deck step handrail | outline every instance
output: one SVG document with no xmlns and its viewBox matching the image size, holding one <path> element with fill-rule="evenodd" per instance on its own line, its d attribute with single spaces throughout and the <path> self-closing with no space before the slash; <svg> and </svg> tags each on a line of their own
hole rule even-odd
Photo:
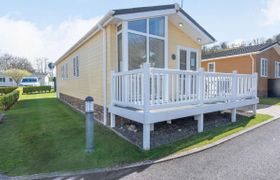
<svg viewBox="0 0 280 180">
<path fill-rule="evenodd" d="M 235 101 L 244 98 L 257 98 L 257 74 L 237 74 L 237 72 L 229 73 L 223 73 L 205 72 L 201 69 L 197 71 L 182 70 L 153 68 L 146 62 L 143 67 L 139 69 L 122 72 L 111 72 L 111 105 L 116 105 L 134 108 L 144 110 L 148 110 L 158 108 L 170 107 L 188 105 L 193 105 L 213 102 L 226 101 Z"/>
</svg>

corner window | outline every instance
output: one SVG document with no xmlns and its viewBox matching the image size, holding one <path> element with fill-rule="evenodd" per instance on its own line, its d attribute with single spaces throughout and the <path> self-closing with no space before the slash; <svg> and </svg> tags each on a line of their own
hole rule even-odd
<svg viewBox="0 0 280 180">
<path fill-rule="evenodd" d="M 208 63 L 208 72 L 215 72 L 215 62 L 210 62 L 212 63 Z"/>
<path fill-rule="evenodd" d="M 79 77 L 79 71 L 80 73 L 79 68 L 79 56 L 75 56 L 73 59 L 73 76 L 75 77 Z"/>
<path fill-rule="evenodd" d="M 280 78 L 280 62 L 276 61 L 278 62 L 275 62 L 275 78 Z"/>
<path fill-rule="evenodd" d="M 268 59 L 264 58 L 261 58 L 261 68 L 260 66 L 261 72 L 261 77 L 268 77 Z"/>
<path fill-rule="evenodd" d="M 149 19 L 149 32 L 152 36 L 153 35 L 164 37 L 165 30 L 164 32 L 165 26 L 165 18 L 163 17 L 159 17 L 157 18 L 153 18 Z"/>
<path fill-rule="evenodd" d="M 144 20 L 137 20 L 128 22 L 128 29 L 131 30 L 137 31 L 140 32 L 144 33 L 148 32 L 146 30 L 146 19 L 142 19 Z"/>
<path fill-rule="evenodd" d="M 142 65 L 145 61 L 146 63 L 146 38 L 145 36 L 132 33 L 128 33 L 128 44 L 129 62 L 128 60 L 129 68 L 127 69 L 131 70 L 141 68 Z"/>
<path fill-rule="evenodd" d="M 165 17 L 156 17 L 158 18 L 153 18 L 137 20 L 128 22 L 128 28 L 127 32 L 128 40 L 128 69 L 131 70 L 141 68 L 144 62 L 149 62 L 152 67 L 161 68 L 165 68 L 165 35 L 166 37 L 165 30 Z"/>
</svg>

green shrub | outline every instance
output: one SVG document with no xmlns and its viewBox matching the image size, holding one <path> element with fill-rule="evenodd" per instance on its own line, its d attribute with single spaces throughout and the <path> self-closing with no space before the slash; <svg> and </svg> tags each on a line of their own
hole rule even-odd
<svg viewBox="0 0 280 180">
<path fill-rule="evenodd" d="M 50 92 L 51 90 L 51 86 L 26 86 L 28 87 L 23 87 L 23 94 L 37 93 L 41 93 L 45 92 L 43 93 Z"/>
<path fill-rule="evenodd" d="M 16 103 L 19 98 L 19 91 L 17 90 L 15 90 L 2 96 L 0 96 L 0 110 L 6 110 L 10 108 L 14 103 Z"/>
<path fill-rule="evenodd" d="M 16 87 L 0 87 L 0 95 L 8 94 L 9 93 L 15 90 L 16 89 L 18 88 Z"/>
</svg>

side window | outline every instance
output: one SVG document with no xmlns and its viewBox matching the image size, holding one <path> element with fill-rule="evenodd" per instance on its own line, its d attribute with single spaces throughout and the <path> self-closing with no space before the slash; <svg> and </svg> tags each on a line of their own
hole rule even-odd
<svg viewBox="0 0 280 180">
<path fill-rule="evenodd" d="M 280 62 L 278 61 L 276 61 L 275 64 L 275 78 L 280 78 Z"/>
<path fill-rule="evenodd" d="M 63 64 L 61 67 L 61 75 L 62 81 L 65 77 L 65 74 L 64 69 L 65 71 L 64 66 Z"/>
<path fill-rule="evenodd" d="M 215 62 L 210 62 L 212 63 L 208 63 L 208 72 L 215 72 Z"/>
<path fill-rule="evenodd" d="M 69 73 L 68 68 L 68 63 L 66 63 L 65 66 L 65 77 L 67 80 L 69 76 L 68 71 Z"/>
<path fill-rule="evenodd" d="M 73 59 L 73 73 L 74 77 L 79 77 L 79 71 L 80 73 L 79 68 L 79 64 L 80 66 L 79 61 L 79 56 L 75 56 Z"/>
<path fill-rule="evenodd" d="M 261 68 L 261 77 L 267 77 L 268 75 L 268 59 L 264 58 L 261 58 L 261 63 L 260 66 L 261 64 L 260 70 Z"/>
</svg>

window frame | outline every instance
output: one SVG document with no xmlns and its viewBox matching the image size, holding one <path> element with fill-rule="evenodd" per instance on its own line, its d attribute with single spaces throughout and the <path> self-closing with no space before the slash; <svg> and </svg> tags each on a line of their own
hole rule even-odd
<svg viewBox="0 0 280 180">
<path fill-rule="evenodd" d="M 4 80 L 5 81 L 0 81 L 0 83 L 6 83 L 6 77 L 0 77 L 0 79 Z"/>
<path fill-rule="evenodd" d="M 131 33 L 144 36 L 146 37 L 146 51 L 147 57 L 146 62 L 150 64 L 150 58 L 149 37 L 153 38 L 163 40 L 164 44 L 164 50 L 163 48 L 164 56 L 164 60 L 163 58 L 165 70 L 168 66 L 168 16 L 163 15 L 159 15 L 157 16 L 153 16 L 142 18 L 138 18 L 130 19 L 126 21 L 123 21 L 116 26 L 116 39 L 121 32 L 122 34 L 122 58 L 123 62 L 122 66 L 124 67 L 120 68 L 124 71 L 128 71 L 129 66 L 128 61 L 129 61 L 128 56 L 129 53 L 128 48 L 128 33 Z M 164 37 L 151 34 L 149 34 L 149 19 L 155 18 L 159 18 L 160 17 L 164 17 Z M 128 28 L 128 23 L 131 21 L 140 20 L 142 19 L 146 19 L 146 29 L 147 29 L 146 33 L 141 32 L 129 29 Z M 121 31 L 118 31 L 117 28 L 122 23 L 122 27 Z M 117 59 L 118 58 L 118 54 L 117 52 L 116 55 Z M 117 51 L 118 53 L 118 45 L 117 47 Z"/>
<path fill-rule="evenodd" d="M 212 72 L 215 73 L 216 71 L 216 63 L 214 62 L 209 62 L 208 65 L 208 72 Z M 210 71 L 210 65 L 213 65 L 213 71 Z"/>
<path fill-rule="evenodd" d="M 260 69 L 260 76 L 263 77 L 268 77 L 268 72 L 269 74 L 268 69 L 268 59 L 266 58 L 261 58 Z"/>
<path fill-rule="evenodd" d="M 63 63 L 61 66 L 60 72 L 61 70 L 61 79 L 64 80 L 65 78 L 65 68 Z"/>
<path fill-rule="evenodd" d="M 280 78 L 280 61 L 275 61 L 275 77 L 276 79 Z"/>
<path fill-rule="evenodd" d="M 73 65 L 73 77 L 75 78 L 79 78 L 80 76 L 80 56 L 79 55 L 75 55 L 72 59 Z"/>
</svg>

